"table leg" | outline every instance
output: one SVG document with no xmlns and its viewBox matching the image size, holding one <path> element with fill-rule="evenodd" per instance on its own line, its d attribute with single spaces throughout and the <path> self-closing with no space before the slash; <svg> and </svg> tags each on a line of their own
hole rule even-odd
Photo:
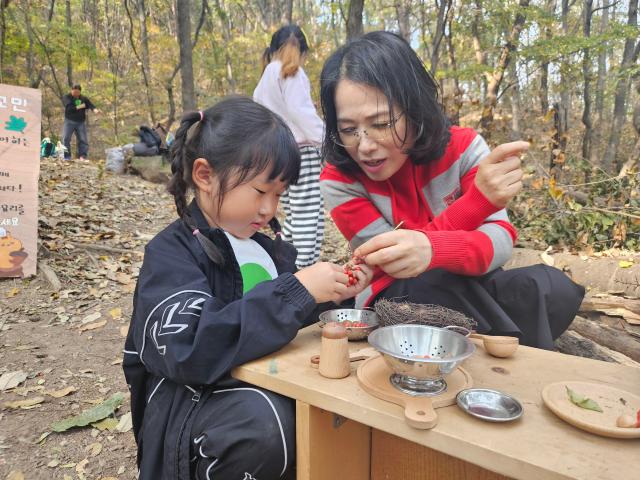
<svg viewBox="0 0 640 480">
<path fill-rule="evenodd" d="M 336 480 L 340 479 L 359 480 L 369 480 L 370 474 L 371 427 L 349 420 L 327 411 L 322 410 L 300 401 L 296 401 L 297 480 Z"/>
<path fill-rule="evenodd" d="M 372 429 L 371 462 L 371 480 L 507 480 L 510 478 L 456 458 L 376 429 Z"/>
</svg>

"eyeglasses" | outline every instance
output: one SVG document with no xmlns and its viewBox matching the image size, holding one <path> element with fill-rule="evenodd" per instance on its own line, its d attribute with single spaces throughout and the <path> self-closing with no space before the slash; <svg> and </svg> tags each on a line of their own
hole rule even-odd
<svg viewBox="0 0 640 480">
<path fill-rule="evenodd" d="M 387 122 L 377 122 L 366 128 L 360 128 L 350 127 L 339 129 L 337 133 L 332 133 L 331 137 L 334 143 L 345 148 L 357 147 L 363 136 L 378 143 L 387 141 L 392 138 L 392 130 L 397 122 L 402 117 L 403 113 L 401 113 Z"/>
</svg>

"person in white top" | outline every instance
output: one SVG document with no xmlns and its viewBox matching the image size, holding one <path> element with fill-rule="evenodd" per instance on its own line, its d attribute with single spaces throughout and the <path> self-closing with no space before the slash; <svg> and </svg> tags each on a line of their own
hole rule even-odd
<svg viewBox="0 0 640 480">
<path fill-rule="evenodd" d="M 311 97 L 310 82 L 302 67 L 309 48 L 305 35 L 297 25 L 286 25 L 273 34 L 270 45 L 265 51 L 263 57 L 264 68 L 262 76 L 253 94 L 253 99 L 280 116 L 290 128 L 299 146 L 302 160 L 298 183 L 290 186 L 281 199 L 285 217 L 283 232 L 287 240 L 291 241 L 298 251 L 296 263 L 299 269 L 314 263 L 318 260 L 323 239 L 324 225 L 324 215 L 323 200 L 319 186 L 319 179 L 322 163 L 319 147 L 322 143 L 324 131 L 324 123 L 317 113 Z"/>
</svg>

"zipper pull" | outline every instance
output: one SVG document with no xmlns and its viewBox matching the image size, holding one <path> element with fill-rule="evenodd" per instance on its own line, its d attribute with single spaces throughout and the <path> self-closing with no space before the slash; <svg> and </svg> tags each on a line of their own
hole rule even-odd
<svg viewBox="0 0 640 480">
<path fill-rule="evenodd" d="M 199 391 L 195 391 L 192 397 L 192 401 L 195 402 L 199 402 L 199 401 L 201 397 L 201 392 Z"/>
</svg>

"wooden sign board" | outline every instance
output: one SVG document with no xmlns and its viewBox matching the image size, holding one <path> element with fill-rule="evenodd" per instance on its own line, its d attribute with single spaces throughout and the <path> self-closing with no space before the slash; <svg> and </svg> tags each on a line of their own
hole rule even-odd
<svg viewBox="0 0 640 480">
<path fill-rule="evenodd" d="M 0 84 L 0 277 L 26 277 L 36 274 L 37 260 L 38 196 L 38 183 L 40 164 L 41 104 L 41 92 L 36 89 Z"/>
</svg>

